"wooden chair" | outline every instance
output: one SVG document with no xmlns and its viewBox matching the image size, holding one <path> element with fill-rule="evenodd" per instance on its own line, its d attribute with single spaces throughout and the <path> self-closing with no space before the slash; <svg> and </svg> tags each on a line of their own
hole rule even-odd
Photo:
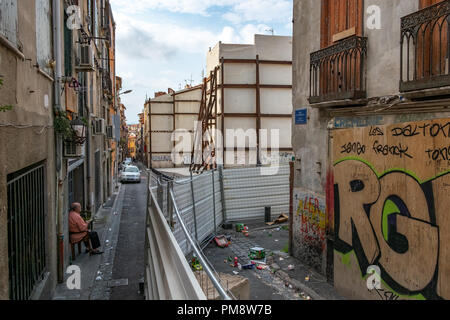
<svg viewBox="0 0 450 320">
<path fill-rule="evenodd" d="M 78 253 L 81 254 L 81 245 L 83 241 L 81 241 L 77 243 L 71 243 L 71 249 L 72 257 L 72 261 L 75 261 L 76 260 L 75 249 L 75 245 L 78 245 Z"/>
</svg>

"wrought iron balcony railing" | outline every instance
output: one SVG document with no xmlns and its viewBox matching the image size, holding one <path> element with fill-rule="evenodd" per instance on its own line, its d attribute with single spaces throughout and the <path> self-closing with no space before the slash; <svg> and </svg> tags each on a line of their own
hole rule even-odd
<svg viewBox="0 0 450 320">
<path fill-rule="evenodd" d="M 366 69 L 367 43 L 368 41 L 366 37 L 353 36 L 339 42 L 336 44 L 311 54 L 310 67 L 310 96 L 309 100 L 311 104 L 337 100 L 366 98 Z"/>
<path fill-rule="evenodd" d="M 449 63 L 450 47 L 450 35 L 449 31 L 450 19 L 450 0 L 446 0 L 404 17 L 401 20 L 401 68 L 400 91 L 404 92 L 442 87 L 450 85 Z"/>
</svg>

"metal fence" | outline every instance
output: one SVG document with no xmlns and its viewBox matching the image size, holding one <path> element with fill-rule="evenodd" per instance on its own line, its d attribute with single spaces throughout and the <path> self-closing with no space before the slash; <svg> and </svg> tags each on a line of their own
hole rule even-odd
<svg viewBox="0 0 450 320">
<path fill-rule="evenodd" d="M 230 300 L 229 294 L 221 284 L 218 276 L 203 254 L 200 243 L 214 233 L 218 225 L 222 223 L 221 210 L 214 210 L 218 205 L 215 197 L 220 196 L 220 192 L 218 175 L 212 172 L 201 176 L 191 177 L 191 179 L 175 180 L 154 170 L 149 179 L 149 199 L 147 220 L 146 251 L 146 295 L 148 299 L 175 299 L 202 300 L 206 298 L 187 262 L 185 256 L 193 252 L 200 261 L 203 268 L 218 292 L 223 299 Z"/>
<path fill-rule="evenodd" d="M 44 165 L 40 165 L 26 171 L 8 176 L 7 189 L 8 215 L 8 254 L 9 268 L 10 300 L 28 300 L 30 297 L 36 284 L 42 277 L 46 268 L 45 251 L 45 210 Z"/>
<path fill-rule="evenodd" d="M 223 183 L 226 212 L 225 217 L 227 222 L 244 221 L 248 221 L 258 219 L 263 220 L 265 215 L 265 207 L 271 207 L 272 218 L 277 217 L 282 213 L 289 214 L 289 180 L 290 170 L 289 166 L 281 166 L 273 168 L 249 168 L 229 169 L 223 170 Z"/>
</svg>

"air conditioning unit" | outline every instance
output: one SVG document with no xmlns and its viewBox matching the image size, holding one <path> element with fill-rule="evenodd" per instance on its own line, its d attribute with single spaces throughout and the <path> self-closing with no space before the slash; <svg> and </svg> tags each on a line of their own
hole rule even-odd
<svg viewBox="0 0 450 320">
<path fill-rule="evenodd" d="M 65 142 L 64 145 L 64 157 L 69 158 L 78 158 L 83 156 L 83 146 L 75 143 L 73 142 Z"/>
<path fill-rule="evenodd" d="M 78 61 L 77 60 L 76 70 L 78 71 L 91 72 L 95 70 L 94 67 L 94 57 L 92 47 L 88 45 L 81 45 L 80 47 Z"/>
<path fill-rule="evenodd" d="M 114 133 L 113 126 L 107 126 L 106 130 L 106 134 L 108 139 L 114 139 Z"/>
<path fill-rule="evenodd" d="M 95 120 L 94 130 L 94 134 L 97 135 L 105 135 L 106 133 L 106 124 L 105 119 L 100 118 Z"/>
</svg>

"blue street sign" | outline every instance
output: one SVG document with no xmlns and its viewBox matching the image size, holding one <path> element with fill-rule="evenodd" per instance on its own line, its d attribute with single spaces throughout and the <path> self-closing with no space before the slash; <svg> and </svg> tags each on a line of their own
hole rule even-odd
<svg viewBox="0 0 450 320">
<path fill-rule="evenodd" d="M 307 124 L 307 109 L 299 109 L 295 111 L 295 124 L 298 125 L 302 125 Z"/>
</svg>

